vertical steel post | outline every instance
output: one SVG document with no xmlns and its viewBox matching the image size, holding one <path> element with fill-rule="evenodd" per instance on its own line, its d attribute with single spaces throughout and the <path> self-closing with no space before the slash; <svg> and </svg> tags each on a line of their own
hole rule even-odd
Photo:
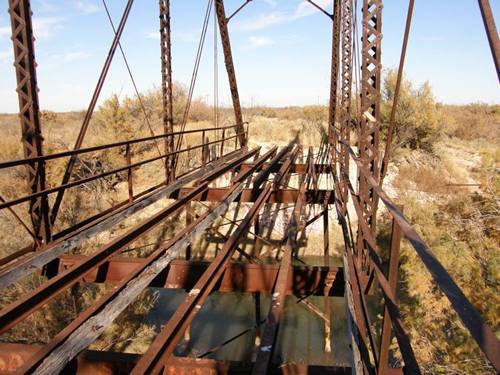
<svg viewBox="0 0 500 375">
<path fill-rule="evenodd" d="M 340 131 L 340 187 L 342 206 L 342 214 L 346 215 L 348 195 L 348 187 L 345 180 L 349 175 L 349 155 L 348 146 L 350 142 L 351 112 L 352 69 L 352 54 L 353 42 L 352 38 L 353 32 L 352 26 L 353 22 L 353 5 L 352 0 L 342 0 L 342 9 L 341 13 L 342 25 L 342 61 L 341 84 L 341 96 L 340 100 L 341 106 Z"/>
<path fill-rule="evenodd" d="M 328 280 L 325 284 L 324 293 L 324 314 L 326 318 L 324 322 L 324 326 L 325 330 L 324 339 L 325 340 L 324 347 L 325 352 L 330 353 L 331 351 L 331 312 L 329 296 L 330 291 L 333 281 Z M 330 258 L 329 250 L 330 246 L 329 235 L 329 221 L 328 200 L 326 200 L 323 209 L 323 243 L 324 247 L 323 252 L 323 258 L 324 267 L 330 268 Z"/>
<path fill-rule="evenodd" d="M 173 134 L 173 97 L 172 76 L 171 45 L 170 0 L 159 0 L 160 14 L 160 32 L 161 54 L 162 93 L 164 134 Z M 165 170 L 167 183 L 171 182 L 175 180 L 175 157 L 170 156 L 165 159 Z M 164 144 L 165 154 L 170 154 L 175 151 L 174 140 L 173 136 L 169 136 L 164 138 Z"/>
<path fill-rule="evenodd" d="M 261 320 L 261 299 L 260 292 L 255 292 L 253 294 L 255 305 L 254 303 L 255 309 L 255 325 L 256 323 L 255 332 L 255 346 L 260 346 L 261 338 L 261 332 L 260 328 Z"/>
<path fill-rule="evenodd" d="M 192 224 L 194 217 L 194 212 L 191 201 L 190 201 L 185 204 L 186 219 L 186 227 L 188 227 Z M 189 261 L 190 259 L 191 261 L 192 253 L 192 247 L 190 242 L 186 247 L 185 260 Z"/>
<path fill-rule="evenodd" d="M 15 61 L 14 62 L 17 80 L 17 90 L 19 102 L 19 114 L 21 126 L 24 155 L 26 158 L 43 156 L 43 141 L 39 109 L 33 29 L 31 18 L 32 14 L 29 0 L 9 0 L 9 11 L 12 29 L 12 37 Z M 51 241 L 51 229 L 49 217 L 49 206 L 47 196 L 43 194 L 41 197 L 35 198 L 30 201 L 29 211 L 36 240 L 40 245 Z M 28 187 L 31 194 L 45 190 L 46 186 L 45 166 L 43 161 L 27 164 L 28 180 Z"/>
<path fill-rule="evenodd" d="M 398 273 L 398 268 L 400 248 L 402 237 L 402 230 L 393 218 L 391 240 L 389 262 L 389 266 L 387 278 L 392 292 L 396 296 Z M 378 374 L 389 374 L 389 349 L 391 338 L 391 328 L 392 326 L 388 309 L 386 306 L 384 309 L 383 323 L 380 344 L 380 353 L 378 367 Z"/>
<path fill-rule="evenodd" d="M 223 0 L 215 0 L 215 4 L 220 33 L 224 56 L 226 69 L 227 71 L 236 122 L 236 130 L 238 135 L 240 146 L 246 146 L 247 142 L 244 128 L 242 111 L 239 96 L 233 60 L 227 22 Z"/>
<path fill-rule="evenodd" d="M 335 124 L 337 112 L 337 95 L 338 91 L 339 69 L 340 52 L 339 51 L 340 41 L 341 13 L 340 0 L 334 0 L 334 8 L 332 20 L 333 21 L 332 44 L 331 76 L 330 92 L 329 115 L 328 127 L 329 143 L 333 152 L 333 162 L 335 166 L 337 160 L 336 149 L 337 142 L 336 141 Z"/>
<path fill-rule="evenodd" d="M 129 202 L 130 204 L 133 200 L 133 171 L 131 167 L 130 167 L 132 163 L 131 156 L 131 148 L 130 144 L 126 144 L 126 158 L 127 166 L 129 167 L 127 171 L 128 191 L 128 196 Z"/>
<path fill-rule="evenodd" d="M 363 0 L 363 8 L 362 57 L 361 66 L 362 70 L 361 103 L 362 115 L 360 120 L 359 149 L 359 155 L 362 162 L 370 172 L 372 177 L 377 181 L 379 180 L 379 130 L 381 87 L 381 73 L 382 69 L 381 58 L 382 32 L 382 0 Z M 374 235 L 376 228 L 377 197 L 373 189 L 364 176 L 360 173 L 359 182 L 359 194 L 364 217 Z M 364 261 L 365 271 L 369 272 L 367 257 L 366 244 L 363 238 L 361 229 L 359 229 L 357 245 L 359 261 Z"/>
</svg>

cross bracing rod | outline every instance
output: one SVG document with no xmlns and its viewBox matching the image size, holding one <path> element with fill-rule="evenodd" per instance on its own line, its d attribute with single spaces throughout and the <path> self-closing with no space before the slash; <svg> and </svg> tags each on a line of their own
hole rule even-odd
<svg viewBox="0 0 500 375">
<path fill-rule="evenodd" d="M 99 97 L 112 62 L 122 34 L 124 29 L 133 4 L 133 0 L 128 0 L 118 27 L 115 34 L 106 59 L 102 69 L 92 97 L 87 110 L 74 146 L 74 150 L 78 150 L 82 147 L 84 139 Z M 54 225 L 64 195 L 65 189 L 63 189 L 58 192 L 51 212 L 50 219 L 51 224 Z M 64 185 L 70 180 L 72 172 L 77 160 L 77 156 L 72 156 L 68 162 L 61 184 Z"/>
<path fill-rule="evenodd" d="M 14 63 L 17 81 L 17 90 L 19 102 L 19 115 L 21 126 L 24 155 L 28 158 L 43 156 L 43 141 L 39 109 L 37 80 L 34 50 L 34 38 L 31 18 L 32 14 L 29 0 L 9 0 L 9 11 L 12 29 L 12 39 L 15 59 Z M 48 243 L 51 239 L 51 234 L 49 218 L 49 206 L 47 196 L 41 195 L 30 200 L 29 209 L 33 230 L 37 243 Z M 31 194 L 46 190 L 45 165 L 43 161 L 30 163 L 26 165 L 28 182 L 28 188 Z"/>
<path fill-rule="evenodd" d="M 247 141 L 244 130 L 243 118 L 237 84 L 236 75 L 234 67 L 232 52 L 228 28 L 228 21 L 225 14 L 224 4 L 223 0 L 215 0 L 215 5 L 221 39 L 221 43 L 222 43 L 226 69 L 227 71 L 231 94 L 237 128 L 237 132 L 240 134 L 239 141 L 241 146 L 246 146 Z"/>
<path fill-rule="evenodd" d="M 170 0 L 159 0 L 160 16 L 160 31 L 161 53 L 162 96 L 163 108 L 163 116 L 164 134 L 169 134 L 173 133 L 173 102 L 172 72 L 171 33 Z M 165 169 L 167 182 L 172 182 L 175 178 L 175 165 L 174 167 L 175 158 L 171 157 L 165 160 Z M 164 146 L 165 148 L 165 153 L 173 153 L 175 146 L 173 137 L 166 137 Z"/>
<path fill-rule="evenodd" d="M 500 82 L 500 40 L 498 32 L 496 27 L 494 18 L 492 10 L 490 5 L 489 0 L 479 0 L 479 4 L 488 39 L 496 69 L 497 75 Z"/>
</svg>

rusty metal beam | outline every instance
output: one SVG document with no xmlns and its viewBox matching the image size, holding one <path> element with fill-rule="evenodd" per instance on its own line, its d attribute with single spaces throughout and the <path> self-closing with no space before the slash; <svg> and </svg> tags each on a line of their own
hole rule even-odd
<svg viewBox="0 0 500 375">
<path fill-rule="evenodd" d="M 360 173 L 364 175 L 366 180 L 387 209 L 402 232 L 404 237 L 410 242 L 437 285 L 448 298 L 453 308 L 496 371 L 500 371 L 500 342 L 495 335 L 492 328 L 487 324 L 456 283 L 420 236 L 411 225 L 402 212 L 388 196 L 373 177 L 362 161 L 351 148 L 350 153 L 357 166 Z M 369 229 L 365 229 L 365 238 L 372 243 L 373 250 L 377 248 L 375 238 Z M 393 317 L 394 313 L 390 307 L 395 304 L 387 303 L 393 324 L 393 329 L 397 332 Z M 384 286 L 380 280 L 386 277 L 375 267 L 380 285 Z M 388 298 L 393 295 L 388 285 L 384 291 L 384 295 Z M 372 259 L 377 259 L 376 253 L 372 250 L 369 254 Z M 350 187 L 351 196 L 356 197 L 352 187 Z"/>
<path fill-rule="evenodd" d="M 332 20 L 333 21 L 332 44 L 331 76 L 330 89 L 329 115 L 328 120 L 328 128 L 329 142 L 332 147 L 336 147 L 336 142 L 335 140 L 336 136 L 333 130 L 335 127 L 337 116 L 339 74 L 340 58 L 340 41 L 341 19 L 341 11 L 340 0 L 334 0 L 334 8 Z M 336 156 L 334 153 L 334 159 Z"/>
<path fill-rule="evenodd" d="M 392 291 L 395 297 L 397 296 L 397 288 L 399 265 L 400 248 L 402 236 L 401 230 L 393 219 L 391 238 L 391 242 L 388 265 L 388 270 L 386 276 Z M 380 347 L 379 352 L 380 354 L 378 366 L 378 373 L 382 375 L 389 373 L 389 355 L 391 339 L 391 322 L 388 308 L 385 306 L 384 311 L 381 334 L 380 341 Z"/>
<path fill-rule="evenodd" d="M 314 169 L 315 173 L 320 174 L 330 174 L 333 170 L 333 166 L 330 164 L 313 164 Z M 308 164 L 300 163 L 292 165 L 290 169 L 290 173 L 303 174 L 308 173 Z M 252 164 L 250 163 L 243 163 L 240 170 L 244 170 L 250 168 Z M 271 173 L 277 172 L 281 167 L 281 163 L 275 166 L 271 169 Z"/>
<path fill-rule="evenodd" d="M 370 171 L 372 177 L 378 181 L 379 177 L 379 137 L 382 66 L 381 62 L 382 42 L 382 0 L 363 0 L 363 10 L 362 65 L 361 108 L 362 112 L 361 127 L 359 137 L 359 156 Z M 365 216 L 371 228 L 375 231 L 377 198 L 372 189 L 363 176 L 359 182 L 359 191 Z"/>
<path fill-rule="evenodd" d="M 173 92 L 172 80 L 171 33 L 170 0 L 159 0 L 160 16 L 160 32 L 161 54 L 162 95 L 163 107 L 163 118 L 164 134 L 173 134 L 173 100 L 172 96 Z M 172 182 L 175 178 L 175 157 L 168 157 L 165 161 L 166 182 Z M 173 153 L 175 149 L 174 137 L 166 137 L 164 145 L 165 150 L 165 154 Z"/>
<path fill-rule="evenodd" d="M 46 195 L 60 192 L 69 188 L 79 186 L 89 182 L 104 178 L 105 177 L 127 171 L 147 164 L 173 156 L 171 153 L 167 155 L 161 155 L 144 160 L 139 161 L 128 165 L 95 175 L 66 183 L 66 184 L 51 188 L 26 196 L 15 199 L 4 203 L 0 203 L 0 209 L 11 207 L 30 200 L 30 199 Z M 212 144 L 219 143 L 223 140 L 215 140 L 217 141 L 212 141 L 205 144 L 191 146 L 174 152 L 174 156 L 184 152 L 189 152 L 206 146 Z M 225 139 L 236 139 L 237 135 Z M 205 165 L 200 166 L 204 167 Z"/>
<path fill-rule="evenodd" d="M 228 21 L 225 14 L 225 9 L 223 0 L 215 0 L 215 6 L 223 50 L 225 62 L 230 88 L 237 129 L 238 134 L 239 132 L 239 141 L 241 146 L 247 146 L 247 140 L 245 134 L 243 120 L 243 116 L 240 102 L 234 65 L 228 28 Z"/>
<path fill-rule="evenodd" d="M 242 162 L 254 155 L 258 150 L 257 148 L 247 152 L 243 151 L 233 153 L 218 160 L 198 170 L 183 176 L 173 183 L 163 188 L 154 191 L 138 200 L 96 218 L 96 219 L 55 241 L 41 251 L 23 259 L 22 260 L 2 269 L 0 273 L 0 287 L 5 287 L 30 274 L 40 267 L 55 259 L 59 256 L 75 247 L 82 242 L 122 221 L 127 217 L 141 210 L 162 198 L 169 197 L 184 185 L 205 177 L 215 171 L 229 171 L 235 160 Z"/>
<path fill-rule="evenodd" d="M 493 14 L 489 1 L 490 0 L 479 0 L 479 4 L 488 39 L 490 45 L 491 51 L 495 65 L 497 74 L 499 80 L 500 82 L 500 41 L 498 32 L 495 24 L 495 20 Z"/>
<path fill-rule="evenodd" d="M 255 364 L 252 370 L 252 375 L 265 374 L 268 372 L 274 352 L 279 326 L 284 313 L 286 293 L 286 288 L 290 278 L 292 262 L 293 256 L 297 254 L 298 246 L 297 237 L 301 223 L 302 210 L 305 202 L 304 196 L 308 180 L 312 177 L 310 173 L 301 179 L 299 193 L 296 200 L 294 209 L 287 228 L 287 241 L 285 249 L 280 265 L 274 288 L 271 303 L 266 320 L 262 329 L 262 338 L 257 355 Z"/>
<path fill-rule="evenodd" d="M 36 354 L 22 371 L 29 372 L 36 368 L 39 374 L 50 374 L 55 371 L 62 369 L 66 362 L 82 351 L 96 339 L 116 318 L 127 306 L 135 300 L 138 296 L 169 264 L 173 260 L 180 255 L 184 248 L 211 225 L 221 215 L 226 211 L 241 191 L 247 178 L 254 172 L 251 170 L 236 180 L 232 190 L 228 192 L 226 199 L 217 206 L 201 215 L 197 220 L 177 234 L 163 246 L 159 248 L 147 258 L 147 262 L 136 269 L 107 294 L 81 314 Z M 254 167 L 256 170 L 272 153 L 268 151 Z M 207 187 L 205 182 L 193 196 Z"/>
<path fill-rule="evenodd" d="M 352 85 L 353 63 L 352 48 L 353 50 L 353 4 L 352 0 L 341 0 L 342 8 L 341 18 L 342 22 L 341 40 L 342 50 L 341 92 L 340 105 L 340 139 L 339 146 L 340 150 L 339 154 L 340 182 L 340 199 L 342 203 L 342 214 L 345 215 L 347 209 L 348 189 L 344 180 L 344 176 L 349 176 L 349 154 L 346 146 L 350 143 L 351 113 L 351 95 Z"/>
<path fill-rule="evenodd" d="M 69 363 L 64 370 L 65 374 L 85 375 L 106 374 L 128 374 L 141 356 L 137 354 L 88 350 L 83 352 L 74 360 Z M 180 357 L 171 357 L 165 367 L 167 374 L 213 375 L 215 373 L 220 375 L 237 374 L 250 374 L 252 363 L 228 361 L 218 361 L 211 359 L 207 359 Z M 5 343 L 0 343 L 0 373 L 16 373 L 42 346 L 36 345 Z M 271 374 L 298 375 L 316 374 L 351 375 L 351 370 L 347 367 L 319 366 L 304 364 L 288 364 L 272 368 Z"/>
<path fill-rule="evenodd" d="M 14 64 L 16 72 L 18 97 L 19 101 L 19 116 L 21 125 L 22 141 L 25 158 L 29 158 L 43 156 L 43 139 L 41 126 L 34 47 L 34 39 L 31 16 L 32 12 L 29 0 L 9 0 L 9 11 L 12 29 L 12 39 L 15 59 Z M 49 207 L 47 194 L 30 199 L 29 211 L 36 243 L 42 245 L 51 241 L 51 228 L 49 218 Z M 45 162 L 41 161 L 27 164 L 28 189 L 31 194 L 46 190 Z"/>
<path fill-rule="evenodd" d="M 223 248 L 190 292 L 183 303 L 178 308 L 172 317 L 157 336 L 147 351 L 141 358 L 131 374 L 144 374 L 161 372 L 186 328 L 187 328 L 225 271 L 239 241 L 245 234 L 267 200 L 273 188 L 278 188 L 298 154 L 298 148 L 294 148 L 290 158 L 285 162 L 273 181 L 266 182 L 262 192 L 257 200 L 225 244 Z M 280 159 L 273 159 L 274 164 Z M 259 180 L 257 175 L 253 181 Z"/>
<path fill-rule="evenodd" d="M 26 317 L 49 301 L 80 280 L 84 275 L 95 267 L 99 266 L 123 248 L 144 234 L 151 230 L 180 209 L 184 207 L 185 203 L 207 188 L 205 183 L 190 194 L 171 204 L 156 214 L 143 221 L 138 225 L 99 249 L 88 258 L 62 273 L 59 274 L 24 296 L 0 311 L 0 332 L 4 332 Z"/>
<path fill-rule="evenodd" d="M 232 263 L 227 269 L 221 280 L 214 289 L 222 293 L 242 292 L 251 293 L 271 293 L 280 266 L 273 264 L 262 264 Z M 343 278 L 342 269 L 337 267 L 313 266 L 292 266 L 292 276 L 286 285 L 286 293 L 301 296 L 311 295 L 322 296 L 326 284 L 333 281 L 328 296 L 343 296 Z M 156 278 L 150 286 L 177 289 L 191 290 L 211 263 L 207 261 L 195 261 L 175 260 L 170 263 L 169 267 Z M 146 263 L 146 258 L 116 257 L 109 260 L 99 267 L 86 274 L 83 278 L 82 282 L 92 282 L 116 284 L 120 282 L 141 266 Z M 85 256 L 65 255 L 60 258 L 59 272 L 69 269 L 86 258 Z"/>
<path fill-rule="evenodd" d="M 396 84 L 394 91 L 393 101 L 390 116 L 384 153 L 381 167 L 380 180 L 380 185 L 382 185 L 388 170 L 389 161 L 392 145 L 392 141 L 395 125 L 395 119 L 400 97 L 400 91 L 402 83 L 407 50 L 413 14 L 415 0 L 409 0 L 407 16 L 402 48 L 401 53 Z"/>
<path fill-rule="evenodd" d="M 333 204 L 335 199 L 334 195 L 328 190 L 307 190 L 305 194 L 306 203 L 311 204 L 321 204 L 325 203 L 325 199 L 328 204 Z M 280 189 L 271 193 L 268 203 L 285 203 L 292 204 L 296 201 L 299 191 L 295 189 Z M 210 202 L 216 202 L 220 201 L 229 188 L 209 188 L 207 191 L 200 195 L 197 199 L 201 201 Z M 238 200 L 241 202 L 255 202 L 262 189 L 244 189 Z M 172 195 L 173 198 L 177 197 L 181 197 L 185 194 L 189 193 L 193 188 L 181 188 L 177 194 Z"/>
<path fill-rule="evenodd" d="M 81 148 L 91 119 L 103 86 L 108 73 L 122 34 L 124 29 L 133 4 L 133 0 L 128 0 L 118 27 L 115 34 L 97 83 L 92 97 L 87 110 L 74 146 L 74 150 L 77 150 Z M 51 225 L 54 225 L 64 195 L 65 189 L 58 191 L 58 192 L 52 208 L 50 219 Z M 77 161 L 77 156 L 73 155 L 68 162 L 61 184 L 64 185 L 69 182 L 74 167 Z"/>
</svg>

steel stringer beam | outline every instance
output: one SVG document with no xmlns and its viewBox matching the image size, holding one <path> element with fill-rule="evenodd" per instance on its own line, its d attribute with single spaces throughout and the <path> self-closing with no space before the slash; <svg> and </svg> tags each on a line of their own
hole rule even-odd
<svg viewBox="0 0 500 375">
<path fill-rule="evenodd" d="M 362 62 L 362 73 L 361 104 L 362 114 L 359 138 L 359 155 L 364 164 L 369 170 L 372 177 L 378 181 L 379 177 L 379 138 L 381 86 L 381 77 L 382 69 L 381 58 L 382 36 L 382 0 L 363 0 L 363 11 Z M 365 217 L 371 229 L 375 232 L 377 199 L 365 177 L 361 176 L 359 182 L 359 192 Z"/>
<path fill-rule="evenodd" d="M 242 111 L 239 96 L 236 77 L 233 60 L 227 20 L 225 13 L 225 9 L 223 0 L 215 0 L 215 5 L 219 28 L 224 56 L 226 69 L 228 76 L 235 118 L 237 127 L 238 138 L 241 146 L 246 146 L 247 142 L 244 129 Z"/>
<path fill-rule="evenodd" d="M 341 0 L 342 4 L 342 58 L 341 87 L 341 99 L 340 140 L 340 174 L 341 180 L 340 188 L 342 204 L 342 214 L 344 215 L 347 208 L 348 189 L 346 184 L 342 182 L 345 176 L 349 176 L 349 157 L 348 146 L 350 142 L 351 112 L 352 71 L 352 55 L 353 41 L 352 39 L 353 31 L 352 27 L 353 23 L 353 4 L 352 0 Z"/>
<path fill-rule="evenodd" d="M 172 78 L 171 31 L 170 0 L 159 0 L 160 22 L 161 63 L 162 87 L 163 117 L 164 133 L 169 134 L 173 133 L 173 101 L 172 97 L 173 93 Z M 168 157 L 165 161 L 166 182 L 172 182 L 175 178 L 175 157 Z M 164 146 L 166 155 L 175 151 L 174 139 L 172 135 L 171 137 L 165 137 L 165 142 Z"/>
<path fill-rule="evenodd" d="M 23 147 L 25 158 L 43 156 L 43 140 L 41 127 L 34 48 L 34 38 L 31 17 L 32 13 L 29 0 L 9 0 L 9 11 L 12 29 L 12 37 L 15 61 L 14 62 L 17 80 L 17 89 L 19 104 L 19 114 L 21 125 Z M 29 211 L 36 240 L 40 245 L 51 241 L 51 234 L 49 218 L 49 208 L 47 196 L 43 195 L 30 200 Z M 46 186 L 45 175 L 45 165 L 43 161 L 27 164 L 28 180 L 28 188 L 32 194 L 45 190 Z"/>
<path fill-rule="evenodd" d="M 202 306 L 228 266 L 238 244 L 249 229 L 261 209 L 267 201 L 272 191 L 279 187 L 288 174 L 291 165 L 297 157 L 299 149 L 295 147 L 289 157 L 275 177 L 273 181 L 267 181 L 259 197 L 231 235 L 220 252 L 199 280 L 155 339 L 149 348 L 139 361 L 131 373 L 133 375 L 162 373 L 166 363 L 169 359 L 182 335 Z M 273 159 L 273 164 L 277 163 L 280 159 Z M 286 157 L 281 152 L 281 157 Z M 252 182 L 256 183 L 257 177 Z M 241 179 L 240 174 L 237 178 Z"/>
<path fill-rule="evenodd" d="M 307 175 L 302 180 L 299 190 L 300 192 L 295 203 L 295 206 L 287 229 L 288 237 L 285 249 L 278 272 L 270 306 L 266 320 L 263 329 L 262 340 L 260 344 L 255 363 L 252 370 L 252 375 L 260 375 L 267 374 L 269 370 L 276 345 L 277 337 L 280 324 L 284 314 L 286 294 L 286 286 L 291 275 L 293 256 L 297 254 L 298 244 L 297 240 L 305 199 L 305 192 L 311 175 Z"/>
<path fill-rule="evenodd" d="M 340 0 L 334 0 L 334 8 L 332 20 L 333 22 L 332 45 L 331 76 L 330 93 L 329 114 L 328 127 L 329 143 L 332 148 L 336 148 L 336 135 L 334 131 L 336 118 L 337 118 L 337 99 L 339 79 L 340 51 L 339 52 L 340 44 L 341 12 Z M 336 159 L 336 154 L 334 151 L 333 156 L 335 165 Z"/>
</svg>

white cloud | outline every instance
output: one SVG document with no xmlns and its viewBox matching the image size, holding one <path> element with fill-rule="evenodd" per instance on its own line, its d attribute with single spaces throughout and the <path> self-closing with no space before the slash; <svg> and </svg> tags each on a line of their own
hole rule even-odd
<svg viewBox="0 0 500 375">
<path fill-rule="evenodd" d="M 12 63 L 14 62 L 13 51 L 11 50 L 3 50 L 5 51 L 0 51 L 0 63 L 6 63 L 10 62 Z"/>
<path fill-rule="evenodd" d="M 55 5 L 52 1 L 48 0 L 37 0 L 37 5 L 35 10 L 37 14 L 42 13 L 51 13 L 59 10 L 59 7 Z"/>
<path fill-rule="evenodd" d="M 154 32 L 148 32 L 146 35 L 147 38 L 150 39 L 160 40 L 160 32 L 156 31 L 152 31 Z"/>
<path fill-rule="evenodd" d="M 310 3 L 303 0 L 298 6 L 294 12 L 293 19 L 297 19 L 309 16 L 314 14 L 320 11 Z M 315 0 L 316 4 L 327 12 L 331 13 L 332 1 L 330 0 Z"/>
<path fill-rule="evenodd" d="M 81 51 L 74 51 L 63 54 L 57 54 L 51 55 L 48 60 L 52 63 L 60 64 L 64 64 L 69 63 L 88 58 L 90 56 L 88 53 Z"/>
<path fill-rule="evenodd" d="M 260 1 L 264 2 L 270 6 L 274 8 L 275 7 L 277 6 L 277 1 L 275 0 L 260 0 Z"/>
<path fill-rule="evenodd" d="M 251 49 L 263 47 L 267 46 L 272 45 L 275 43 L 273 39 L 269 37 L 263 36 L 250 36 L 252 37 L 248 38 L 247 44 L 242 48 L 247 49 Z"/>
<path fill-rule="evenodd" d="M 278 11 L 260 15 L 251 19 L 244 19 L 234 24 L 233 29 L 237 31 L 254 31 L 259 30 L 276 25 L 294 21 L 306 17 L 308 17 L 320 11 L 307 1 L 303 1 L 291 12 L 276 12 Z M 331 0 L 317 0 L 314 2 L 327 11 L 330 12 L 331 4 Z"/>
<path fill-rule="evenodd" d="M 11 27 L 9 26 L 0 26 L 0 38 L 7 37 L 9 37 L 11 34 Z"/>
<path fill-rule="evenodd" d="M 287 22 L 288 18 L 286 14 L 281 12 L 274 12 L 267 14 L 262 14 L 256 17 L 249 19 L 244 19 L 240 21 L 234 23 L 233 30 L 238 31 L 254 31 L 259 30 L 282 23 Z"/>
<path fill-rule="evenodd" d="M 97 12 L 100 10 L 99 6 L 94 3 L 90 1 L 84 0 L 78 0 L 80 1 L 75 1 L 74 6 L 80 11 L 85 14 L 92 14 Z"/>
<path fill-rule="evenodd" d="M 188 43 L 195 43 L 199 41 L 199 36 L 194 33 L 177 31 L 173 31 L 172 34 L 172 38 L 176 41 L 178 41 Z M 159 42 L 160 38 L 160 32 L 158 31 L 154 31 L 150 32 L 146 32 L 146 38 L 151 39 L 158 40 Z"/>
<path fill-rule="evenodd" d="M 59 54 L 53 54 L 43 58 L 38 58 L 39 67 L 38 71 L 44 71 L 48 70 L 51 71 L 59 68 L 65 65 L 79 61 L 87 59 L 91 56 L 87 53 L 82 51 L 70 51 L 70 52 Z"/>
<path fill-rule="evenodd" d="M 39 39 L 42 38 L 46 38 L 50 37 L 54 35 L 56 31 L 63 29 L 64 18 L 56 17 L 33 17 L 33 25 L 34 33 L 35 37 Z"/>
</svg>

